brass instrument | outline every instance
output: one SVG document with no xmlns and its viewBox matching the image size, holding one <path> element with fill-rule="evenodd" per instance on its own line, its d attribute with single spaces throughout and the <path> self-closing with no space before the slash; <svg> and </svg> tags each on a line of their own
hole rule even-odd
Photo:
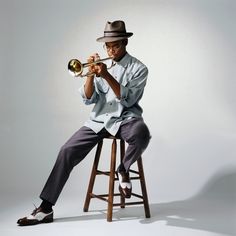
<svg viewBox="0 0 236 236">
<path fill-rule="evenodd" d="M 79 77 L 77 76 L 84 77 L 94 75 L 94 73 L 89 72 L 85 74 L 82 74 L 84 69 L 85 68 L 90 66 L 91 65 L 100 63 L 107 60 L 112 60 L 112 63 L 110 67 L 106 69 L 110 69 L 113 65 L 114 67 L 114 62 L 111 57 L 107 57 L 107 58 L 97 60 L 93 62 L 87 63 L 82 63 L 77 59 L 71 59 L 68 64 L 68 69 L 70 74 L 75 77 Z"/>
</svg>

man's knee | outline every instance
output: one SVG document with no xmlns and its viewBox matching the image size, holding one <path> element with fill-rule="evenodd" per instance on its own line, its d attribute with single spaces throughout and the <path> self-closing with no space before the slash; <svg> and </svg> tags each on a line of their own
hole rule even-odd
<svg viewBox="0 0 236 236">
<path fill-rule="evenodd" d="M 136 122 L 138 123 L 134 124 L 130 132 L 131 132 L 131 138 L 133 142 L 137 145 L 138 145 L 143 149 L 145 149 L 149 143 L 151 137 L 150 134 L 149 130 L 147 126 L 144 122 Z"/>
<path fill-rule="evenodd" d="M 73 159 L 73 152 L 74 152 L 72 147 L 66 144 L 64 144 L 61 148 L 58 156 L 58 160 L 64 163 L 74 166 Z"/>
</svg>

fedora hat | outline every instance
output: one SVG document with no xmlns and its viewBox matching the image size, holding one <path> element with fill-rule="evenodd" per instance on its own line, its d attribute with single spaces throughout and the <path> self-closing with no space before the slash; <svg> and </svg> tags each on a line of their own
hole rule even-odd
<svg viewBox="0 0 236 236">
<path fill-rule="evenodd" d="M 120 40 L 128 38 L 132 36 L 134 34 L 130 32 L 126 32 L 126 30 L 125 23 L 122 21 L 118 21 L 110 22 L 108 21 L 105 26 L 104 32 L 104 36 L 96 39 L 99 42 L 111 42 Z"/>
</svg>

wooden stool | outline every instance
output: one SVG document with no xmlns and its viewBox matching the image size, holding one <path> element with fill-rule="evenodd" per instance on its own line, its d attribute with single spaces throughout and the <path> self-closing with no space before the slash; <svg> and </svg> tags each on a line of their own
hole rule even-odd
<svg viewBox="0 0 236 236">
<path fill-rule="evenodd" d="M 142 195 L 132 193 L 132 196 L 142 199 L 141 201 L 125 202 L 126 198 L 122 197 L 120 193 L 114 193 L 115 181 L 118 181 L 118 178 L 116 178 L 116 162 L 117 140 L 119 139 L 113 136 L 110 136 L 106 139 L 112 139 L 111 158 L 110 167 L 110 171 L 104 171 L 98 170 L 98 166 L 101 152 L 103 143 L 103 140 L 98 143 L 97 147 L 94 161 L 91 174 L 88 188 L 84 205 L 84 212 L 87 212 L 88 210 L 91 198 L 96 198 L 108 202 L 107 215 L 107 221 L 110 222 L 112 221 L 113 206 L 119 206 L 123 208 L 127 205 L 134 205 L 143 204 L 146 218 L 150 218 L 150 212 L 146 187 L 143 168 L 142 160 L 141 156 L 137 161 L 138 171 L 132 170 L 130 168 L 130 172 L 137 176 L 130 177 L 131 180 L 140 180 L 141 189 Z M 108 194 L 100 194 L 98 195 L 93 193 L 93 189 L 95 181 L 96 175 L 105 175 L 109 176 L 109 189 Z M 124 140 L 120 139 L 120 162 L 123 158 L 125 153 L 125 144 Z M 120 196 L 120 203 L 114 203 L 114 196 Z"/>
</svg>

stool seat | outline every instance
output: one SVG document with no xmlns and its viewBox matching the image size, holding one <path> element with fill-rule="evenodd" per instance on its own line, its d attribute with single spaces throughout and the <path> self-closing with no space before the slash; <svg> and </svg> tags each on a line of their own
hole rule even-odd
<svg viewBox="0 0 236 236">
<path fill-rule="evenodd" d="M 118 206 L 124 208 L 128 205 L 134 205 L 143 204 L 146 218 L 150 218 L 150 211 L 144 174 L 142 161 L 142 157 L 138 157 L 137 164 L 138 170 L 129 169 L 133 176 L 130 177 L 131 180 L 140 180 L 141 194 L 139 194 L 132 192 L 131 197 L 137 198 L 142 200 L 138 201 L 132 201 L 126 202 L 126 199 L 119 193 L 114 193 L 115 181 L 118 181 L 118 178 L 116 178 L 116 164 L 117 140 L 120 140 L 120 163 L 123 159 L 125 154 L 125 142 L 124 140 L 111 135 L 101 140 L 97 145 L 96 152 L 91 173 L 85 201 L 83 211 L 87 212 L 89 208 L 91 198 L 96 198 L 107 202 L 108 206 L 107 207 L 107 221 L 111 223 L 112 219 L 113 207 Z M 99 162 L 101 154 L 104 139 L 112 139 L 110 169 L 109 171 L 103 171 L 98 169 Z M 94 194 L 93 189 L 95 183 L 96 175 L 104 175 L 109 177 L 109 186 L 108 193 L 102 194 Z M 114 202 L 114 196 L 120 196 L 120 201 L 117 203 Z"/>
</svg>

